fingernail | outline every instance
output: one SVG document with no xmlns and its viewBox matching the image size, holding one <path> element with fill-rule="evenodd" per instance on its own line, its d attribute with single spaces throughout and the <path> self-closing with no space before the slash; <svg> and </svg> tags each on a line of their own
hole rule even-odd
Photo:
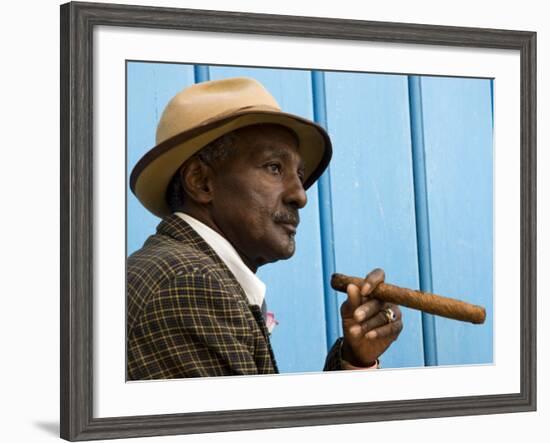
<svg viewBox="0 0 550 443">
<path fill-rule="evenodd" d="M 361 326 L 357 325 L 355 325 L 351 327 L 350 330 L 349 330 L 352 335 L 357 336 L 360 334 L 362 329 Z"/>
<path fill-rule="evenodd" d="M 366 335 L 366 338 L 371 339 L 375 339 L 377 336 L 377 332 L 374 330 L 369 331 Z"/>
<path fill-rule="evenodd" d="M 356 310 L 354 314 L 355 319 L 360 322 L 364 320 L 366 317 L 366 313 L 362 310 Z"/>
</svg>

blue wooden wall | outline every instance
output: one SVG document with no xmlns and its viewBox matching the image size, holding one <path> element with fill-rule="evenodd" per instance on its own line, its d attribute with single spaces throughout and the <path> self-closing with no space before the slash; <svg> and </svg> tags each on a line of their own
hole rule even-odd
<svg viewBox="0 0 550 443">
<path fill-rule="evenodd" d="M 284 110 L 315 120 L 327 128 L 333 141 L 334 155 L 329 169 L 308 192 L 308 205 L 301 211 L 302 221 L 297 237 L 297 252 L 293 258 L 261 268 L 258 275 L 268 285 L 267 302 L 279 322 L 271 336 L 281 372 L 321 371 L 327 350 L 341 331 L 338 309 L 345 296 L 331 290 L 328 284 L 332 271 L 361 276 L 376 267 L 384 268 L 388 282 L 412 288 L 420 288 L 485 306 L 489 316 L 482 326 L 433 317 L 403 307 L 405 327 L 400 337 L 382 357 L 382 367 L 416 367 L 426 365 L 491 363 L 493 358 L 493 178 L 492 101 L 492 80 L 296 70 L 127 62 L 127 165 L 128 175 L 139 158 L 153 146 L 156 127 L 163 109 L 173 95 L 195 82 L 234 76 L 248 76 L 258 79 L 274 96 Z M 127 254 L 134 252 L 153 231 L 160 220 L 144 210 L 128 188 L 127 197 Z"/>
</svg>

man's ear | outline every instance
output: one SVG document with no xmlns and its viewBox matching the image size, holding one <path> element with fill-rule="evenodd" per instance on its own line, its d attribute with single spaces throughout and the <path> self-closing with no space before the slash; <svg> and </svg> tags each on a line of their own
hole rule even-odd
<svg viewBox="0 0 550 443">
<path fill-rule="evenodd" d="M 180 177 L 187 197 L 191 198 L 195 202 L 199 204 L 208 204 L 212 199 L 212 170 L 196 156 L 188 160 L 186 167 L 180 169 Z"/>
</svg>

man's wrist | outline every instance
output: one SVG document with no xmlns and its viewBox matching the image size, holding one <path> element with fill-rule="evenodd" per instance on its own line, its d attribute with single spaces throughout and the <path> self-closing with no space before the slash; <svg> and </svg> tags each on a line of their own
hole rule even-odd
<svg viewBox="0 0 550 443">
<path fill-rule="evenodd" d="M 355 356 L 351 348 L 344 338 L 342 340 L 341 347 L 341 351 L 342 369 L 370 369 L 379 368 L 379 360 L 377 359 L 371 362 L 364 363 L 358 360 Z"/>
</svg>

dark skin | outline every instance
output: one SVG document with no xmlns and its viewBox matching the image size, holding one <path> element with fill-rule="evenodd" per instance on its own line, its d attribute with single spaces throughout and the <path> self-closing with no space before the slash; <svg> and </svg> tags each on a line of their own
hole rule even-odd
<svg viewBox="0 0 550 443">
<path fill-rule="evenodd" d="M 376 286 L 384 281 L 385 275 L 383 269 L 376 269 L 368 274 L 361 288 L 353 284 L 348 285 L 347 290 L 348 299 L 340 306 L 344 335 L 344 341 L 342 350 L 344 359 L 356 367 L 371 366 L 399 335 L 403 328 L 402 315 L 399 306 L 386 303 L 370 297 Z M 389 307 L 396 315 L 395 321 L 388 323 L 386 316 L 382 311 Z"/>
<path fill-rule="evenodd" d="M 227 158 L 209 165 L 195 155 L 180 169 L 180 175 L 187 197 L 184 202 L 183 210 L 217 232 L 229 241 L 248 267 L 255 273 L 259 266 L 279 260 L 291 258 L 295 251 L 295 235 L 299 220 L 298 211 L 307 204 L 307 196 L 303 185 L 304 177 L 304 167 L 294 134 L 284 127 L 275 125 L 256 125 L 237 130 L 236 151 Z M 360 367 L 370 366 L 390 345 L 398 336 L 403 327 L 400 308 L 394 305 L 390 307 L 396 315 L 396 321 L 389 323 L 381 310 L 390 306 L 368 296 L 384 279 L 384 272 L 377 268 L 367 276 L 361 288 L 350 284 L 347 289 L 348 299 L 342 304 L 341 313 L 344 331 L 343 358 L 351 364 Z"/>
</svg>

